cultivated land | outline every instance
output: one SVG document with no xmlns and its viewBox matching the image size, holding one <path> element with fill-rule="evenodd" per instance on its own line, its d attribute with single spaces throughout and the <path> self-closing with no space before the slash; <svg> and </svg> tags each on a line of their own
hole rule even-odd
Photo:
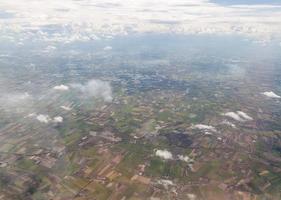
<svg viewBox="0 0 281 200">
<path fill-rule="evenodd" d="M 1 71 L 0 80 L 7 85 L 15 94 L 1 98 L 0 139 L 0 199 L 46 199 L 63 200 L 110 199 L 114 200 L 157 199 L 208 199 L 212 200 L 229 199 L 240 200 L 281 199 L 281 99 L 267 97 L 261 92 L 272 91 L 281 95 L 280 80 L 281 74 L 276 63 L 263 60 L 252 62 L 241 56 L 221 58 L 217 57 L 203 56 L 199 53 L 189 57 L 186 51 L 172 51 L 157 52 L 133 51 L 133 53 L 113 52 L 109 56 L 101 53 L 86 56 L 82 53 L 72 57 L 63 51 L 58 55 L 39 56 L 31 54 L 30 58 L 20 54 L 17 61 L 9 62 L 10 58 L 1 58 Z M 1 90 L 3 94 L 8 93 L 2 84 Z M 30 68 L 29 59 L 35 63 Z M 26 67 L 18 68 L 19 62 Z"/>
</svg>

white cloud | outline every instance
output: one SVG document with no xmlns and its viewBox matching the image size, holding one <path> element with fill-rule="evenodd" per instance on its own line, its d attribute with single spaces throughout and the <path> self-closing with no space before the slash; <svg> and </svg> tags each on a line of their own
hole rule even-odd
<svg viewBox="0 0 281 200">
<path fill-rule="evenodd" d="M 201 124 L 196 124 L 198 125 L 194 125 L 190 128 L 204 130 L 208 130 L 214 132 L 216 132 L 217 131 L 215 127 L 207 125 Z"/>
<path fill-rule="evenodd" d="M 236 128 L 236 125 L 226 120 L 223 120 L 221 124 L 223 124 L 233 127 L 231 128 Z"/>
<path fill-rule="evenodd" d="M 72 107 L 65 106 L 60 106 L 61 108 L 67 111 L 73 110 L 70 108 Z"/>
<path fill-rule="evenodd" d="M 234 112 L 228 112 L 223 115 L 231 118 L 237 121 L 244 121 L 239 115 Z"/>
<path fill-rule="evenodd" d="M 173 159 L 173 157 L 172 153 L 166 150 L 156 150 L 155 155 L 162 158 L 166 160 Z"/>
<path fill-rule="evenodd" d="M 178 156 L 179 160 L 186 162 L 192 162 L 193 160 L 187 156 L 179 155 Z"/>
<path fill-rule="evenodd" d="M 273 98 L 281 98 L 281 96 L 278 95 L 272 91 L 268 92 L 263 92 L 262 94 L 268 97 Z"/>
<path fill-rule="evenodd" d="M 70 0 L 59 1 L 55 0 L 49 0 L 47 5 L 43 0 L 15 0 L 11 1 L 0 1 L 0 8 L 16 14 L 14 17 L 0 20 L 0 27 L 5 32 L 12 32 L 28 38 L 33 38 L 36 36 L 44 40 L 50 40 L 63 42 L 95 40 L 99 38 L 98 36 L 125 35 L 130 31 L 143 33 L 150 32 L 155 32 L 159 33 L 168 32 L 184 34 L 238 34 L 253 37 L 259 40 L 267 41 L 273 38 L 281 38 L 280 34 L 281 24 L 280 25 L 281 11 L 280 6 L 276 5 L 257 5 L 223 6 L 215 3 L 209 0 L 175 0 L 171 1 L 163 0 L 133 0 L 126 1 L 120 0 L 97 0 L 93 1 L 83 0 L 80 1 Z M 55 30 L 55 33 L 49 33 L 46 29 Z"/>
<path fill-rule="evenodd" d="M 237 121 L 240 121 L 241 122 L 253 120 L 254 119 L 247 114 L 241 111 L 236 111 L 238 112 L 228 112 L 224 114 L 223 115 L 231 118 Z"/>
<path fill-rule="evenodd" d="M 56 90 L 65 91 L 69 90 L 69 87 L 65 85 L 57 85 L 59 86 L 54 86 L 53 89 Z"/>
<path fill-rule="evenodd" d="M 35 117 L 36 115 L 36 113 L 31 113 L 26 116 L 28 117 Z"/>
<path fill-rule="evenodd" d="M 47 124 L 48 123 L 51 121 L 51 118 L 47 115 L 40 114 L 36 116 L 36 119 L 40 122 Z"/>
<path fill-rule="evenodd" d="M 35 117 L 35 120 L 36 118 L 39 122 L 47 124 L 51 122 L 56 123 L 62 123 L 63 121 L 63 117 L 59 116 L 57 116 L 52 119 L 49 115 L 44 114 L 40 114 L 32 113 L 27 116 L 29 117 Z"/>
<path fill-rule="evenodd" d="M 58 123 L 62 123 L 63 121 L 63 117 L 59 116 L 55 116 L 57 117 L 54 117 L 53 122 Z"/>
<path fill-rule="evenodd" d="M 252 120 L 254 119 L 247 114 L 241 111 L 237 111 L 237 114 L 246 120 Z"/>
<path fill-rule="evenodd" d="M 72 84 L 71 86 L 76 89 L 77 89 L 81 92 L 86 96 L 89 97 L 102 98 L 107 102 L 111 102 L 113 98 L 112 96 L 112 92 L 110 84 L 107 81 L 97 80 L 94 79 L 89 81 L 85 84 Z"/>
</svg>

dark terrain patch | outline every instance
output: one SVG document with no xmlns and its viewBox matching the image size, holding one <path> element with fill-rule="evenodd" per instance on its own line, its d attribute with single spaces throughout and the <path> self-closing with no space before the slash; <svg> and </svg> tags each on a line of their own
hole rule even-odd
<svg viewBox="0 0 281 200">
<path fill-rule="evenodd" d="M 191 147 L 189 146 L 193 143 L 190 137 L 190 136 L 187 135 L 182 133 L 167 133 L 163 136 L 165 136 L 167 140 L 169 145 L 174 146 L 180 147 L 182 148 L 186 148 Z"/>
</svg>

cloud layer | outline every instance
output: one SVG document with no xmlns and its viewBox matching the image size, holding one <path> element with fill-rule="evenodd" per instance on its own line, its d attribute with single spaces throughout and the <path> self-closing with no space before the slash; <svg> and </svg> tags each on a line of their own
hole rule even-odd
<svg viewBox="0 0 281 200">
<path fill-rule="evenodd" d="M 175 0 L 171 1 L 163 0 L 130 0 L 126 1 L 120 0 L 66 0 L 62 1 L 50 0 L 48 2 L 41 0 L 12 0 L 10 1 L 0 1 L 0 8 L 5 12 L 12 13 L 11 17 L 0 19 L 0 28 L 2 37 L 11 38 L 14 34 L 29 38 L 34 38 L 38 37 L 45 40 L 51 40 L 67 42 L 76 41 L 84 41 L 97 39 L 101 36 L 125 35 L 132 32 L 137 32 L 141 33 L 150 32 L 163 33 L 163 32 L 187 34 L 240 34 L 253 37 L 265 41 L 275 38 L 280 38 L 281 26 L 281 6 L 268 4 L 258 5 L 245 5 L 225 6 L 214 3 L 208 0 Z"/>
</svg>

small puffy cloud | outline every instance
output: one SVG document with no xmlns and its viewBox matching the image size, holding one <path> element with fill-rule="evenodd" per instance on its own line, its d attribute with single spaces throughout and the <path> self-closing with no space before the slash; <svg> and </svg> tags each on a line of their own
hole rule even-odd
<svg viewBox="0 0 281 200">
<path fill-rule="evenodd" d="M 67 111 L 73 110 L 70 108 L 72 107 L 65 106 L 61 106 L 59 107 Z"/>
<path fill-rule="evenodd" d="M 31 113 L 26 116 L 28 117 L 35 117 L 37 115 L 35 113 Z"/>
<path fill-rule="evenodd" d="M 246 120 L 252 120 L 254 119 L 247 114 L 241 111 L 237 111 L 237 114 Z"/>
<path fill-rule="evenodd" d="M 166 160 L 173 159 L 173 157 L 172 153 L 166 150 L 156 150 L 155 155 L 162 158 Z"/>
<path fill-rule="evenodd" d="M 59 116 L 55 116 L 57 117 L 54 117 L 53 122 L 58 123 L 62 123 L 63 121 L 63 117 Z"/>
<path fill-rule="evenodd" d="M 224 114 L 223 115 L 231 118 L 237 121 L 240 121 L 241 122 L 253 120 L 254 119 L 247 114 L 241 111 L 236 111 L 238 112 L 228 112 Z"/>
<path fill-rule="evenodd" d="M 63 117 L 59 116 L 54 117 L 53 119 L 48 115 L 42 114 L 38 114 L 32 113 L 27 116 L 29 117 L 35 117 L 35 120 L 36 118 L 39 122 L 47 124 L 51 122 L 56 123 L 62 123 L 63 121 Z"/>
<path fill-rule="evenodd" d="M 51 121 L 51 118 L 47 115 L 40 114 L 36 116 L 36 119 L 40 122 L 47 124 L 48 123 Z"/>
<path fill-rule="evenodd" d="M 69 87 L 65 85 L 57 85 L 59 86 L 54 86 L 53 89 L 56 90 L 65 91 L 69 90 Z"/>
<path fill-rule="evenodd" d="M 106 46 L 106 48 L 105 46 L 103 50 L 108 51 L 112 50 L 113 48 L 110 46 Z"/>
<path fill-rule="evenodd" d="M 190 162 L 193 160 L 187 156 L 179 155 L 178 154 L 178 159 L 185 162 Z"/>
<path fill-rule="evenodd" d="M 208 130 L 214 132 L 216 132 L 216 128 L 212 126 L 201 124 L 196 124 L 198 125 L 193 125 L 192 128 L 195 129 L 204 130 Z"/>
<path fill-rule="evenodd" d="M 110 85 L 109 82 L 100 80 L 96 80 L 94 79 L 89 81 L 85 84 L 72 84 L 72 87 L 78 90 L 83 93 L 84 96 L 89 97 L 102 98 L 107 102 L 111 102 L 113 98 L 112 97 L 112 90 Z"/>
<path fill-rule="evenodd" d="M 221 124 L 223 124 L 229 126 L 233 128 L 236 128 L 236 125 L 226 120 L 223 120 Z"/>
<path fill-rule="evenodd" d="M 272 91 L 268 92 L 263 92 L 262 94 L 268 97 L 273 98 L 281 98 L 281 96 L 278 95 Z"/>
<path fill-rule="evenodd" d="M 237 121 L 244 121 L 239 115 L 234 112 L 228 112 L 223 115 L 231 118 Z"/>
</svg>

